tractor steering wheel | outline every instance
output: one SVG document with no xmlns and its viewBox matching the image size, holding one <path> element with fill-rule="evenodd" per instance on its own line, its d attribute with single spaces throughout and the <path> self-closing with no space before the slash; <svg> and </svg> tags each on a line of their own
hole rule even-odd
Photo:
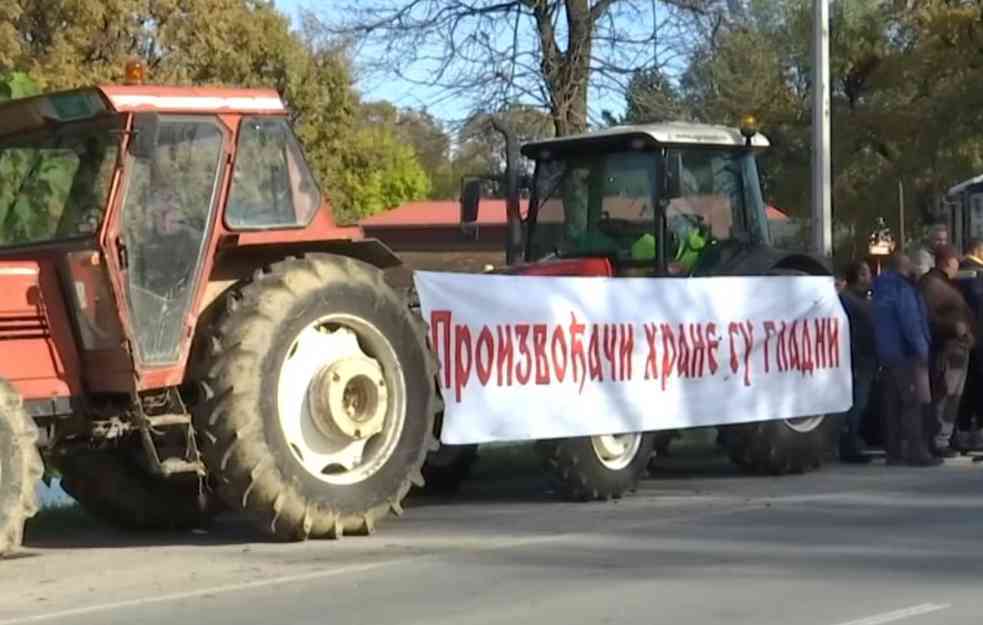
<svg viewBox="0 0 983 625">
<path fill-rule="evenodd" d="M 607 211 L 603 211 L 600 218 L 597 223 L 597 229 L 602 233 L 611 237 L 622 238 L 637 237 L 645 234 L 650 233 L 651 228 L 643 222 L 639 222 L 622 218 L 612 218 Z"/>
</svg>

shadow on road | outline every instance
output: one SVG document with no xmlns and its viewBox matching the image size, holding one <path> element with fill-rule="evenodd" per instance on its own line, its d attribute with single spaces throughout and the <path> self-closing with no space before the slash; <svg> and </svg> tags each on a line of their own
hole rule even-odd
<svg viewBox="0 0 983 625">
<path fill-rule="evenodd" d="M 30 520 L 25 528 L 24 546 L 31 549 L 85 549 L 172 546 L 206 546 L 243 544 L 263 542 L 265 538 L 246 520 L 224 515 L 217 518 L 208 530 L 139 530 L 133 531 L 118 529 L 102 524 L 87 515 L 75 506 L 57 509 L 52 512 L 42 510 L 35 519 Z"/>
</svg>

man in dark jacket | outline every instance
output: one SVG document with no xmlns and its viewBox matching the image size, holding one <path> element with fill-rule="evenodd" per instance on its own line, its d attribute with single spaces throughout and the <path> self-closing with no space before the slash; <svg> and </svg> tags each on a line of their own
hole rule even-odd
<svg viewBox="0 0 983 625">
<path fill-rule="evenodd" d="M 858 463 L 869 463 L 872 458 L 864 453 L 864 445 L 860 435 L 863 415 L 865 414 L 871 389 L 877 372 L 877 360 L 873 318 L 869 296 L 872 280 L 871 270 L 865 261 L 856 261 L 847 267 L 844 273 L 846 285 L 840 292 L 840 299 L 850 324 L 851 358 L 853 369 L 853 405 L 845 415 L 840 444 L 840 458 L 843 462 Z"/>
<path fill-rule="evenodd" d="M 873 313 L 877 355 L 887 374 L 882 406 L 882 414 L 885 443 L 889 464 L 907 463 L 914 466 L 928 466 L 940 464 L 941 460 L 930 453 L 923 420 L 926 416 L 933 416 L 928 378 L 928 366 L 930 354 L 930 335 L 925 304 L 912 282 L 912 263 L 905 254 L 896 254 L 888 259 L 884 271 L 873 283 Z"/>
<path fill-rule="evenodd" d="M 933 450 L 938 455 L 949 457 L 958 456 L 959 452 L 954 445 L 953 434 L 965 383 L 970 351 L 975 343 L 975 317 L 954 280 L 959 270 L 959 254 L 952 246 L 942 246 L 936 251 L 934 267 L 920 279 L 919 286 L 926 303 L 932 336 L 933 355 L 931 365 L 932 392 L 935 416 Z"/>
<path fill-rule="evenodd" d="M 983 342 L 978 339 L 970 354 L 965 387 L 955 437 L 956 447 L 963 451 L 983 451 Z M 966 247 L 966 254 L 960 264 L 958 283 L 967 302 L 974 315 L 977 329 L 983 328 L 983 239 L 972 239 Z"/>
</svg>

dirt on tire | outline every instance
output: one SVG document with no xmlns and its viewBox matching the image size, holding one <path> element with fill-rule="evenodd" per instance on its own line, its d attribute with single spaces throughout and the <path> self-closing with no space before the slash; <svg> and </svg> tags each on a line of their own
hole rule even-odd
<svg viewBox="0 0 983 625">
<path fill-rule="evenodd" d="M 0 558 L 17 549 L 22 544 L 24 523 L 38 511 L 37 486 L 43 474 L 43 464 L 37 448 L 37 430 L 33 421 L 24 410 L 21 397 L 9 383 L 0 378 Z"/>
<path fill-rule="evenodd" d="M 411 312 L 405 300 L 386 284 L 380 269 L 350 258 L 321 254 L 313 254 L 282 261 L 255 273 L 252 279 L 232 288 L 203 341 L 196 347 L 205 375 L 199 380 L 203 397 L 192 410 L 208 473 L 215 478 L 218 494 L 228 507 L 251 518 L 262 531 L 280 540 L 300 540 L 316 537 L 340 538 L 343 534 L 369 534 L 386 513 L 402 513 L 401 503 L 413 484 L 423 486 L 421 468 L 433 442 L 433 369 L 422 320 Z M 346 485 L 331 483 L 311 474 L 298 460 L 278 425 L 277 388 L 281 367 L 298 334 L 309 324 L 336 314 L 362 318 L 388 340 L 397 359 L 405 390 L 405 417 L 394 451 L 384 464 L 362 482 Z"/>
</svg>

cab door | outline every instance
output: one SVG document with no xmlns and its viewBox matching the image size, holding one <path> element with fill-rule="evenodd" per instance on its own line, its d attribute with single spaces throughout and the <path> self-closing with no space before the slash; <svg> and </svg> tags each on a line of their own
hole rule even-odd
<svg viewBox="0 0 983 625">
<path fill-rule="evenodd" d="M 135 367 L 144 380 L 139 386 L 162 386 L 178 383 L 181 375 L 165 375 L 159 380 L 146 379 L 147 370 L 178 370 L 190 342 L 190 311 L 202 274 L 204 252 L 216 209 L 228 141 L 228 131 L 217 118 L 210 116 L 162 116 L 154 121 L 154 141 L 127 153 L 122 198 L 111 225 L 107 246 L 116 267 L 115 285 L 124 308 L 123 319 L 128 331 Z"/>
</svg>

